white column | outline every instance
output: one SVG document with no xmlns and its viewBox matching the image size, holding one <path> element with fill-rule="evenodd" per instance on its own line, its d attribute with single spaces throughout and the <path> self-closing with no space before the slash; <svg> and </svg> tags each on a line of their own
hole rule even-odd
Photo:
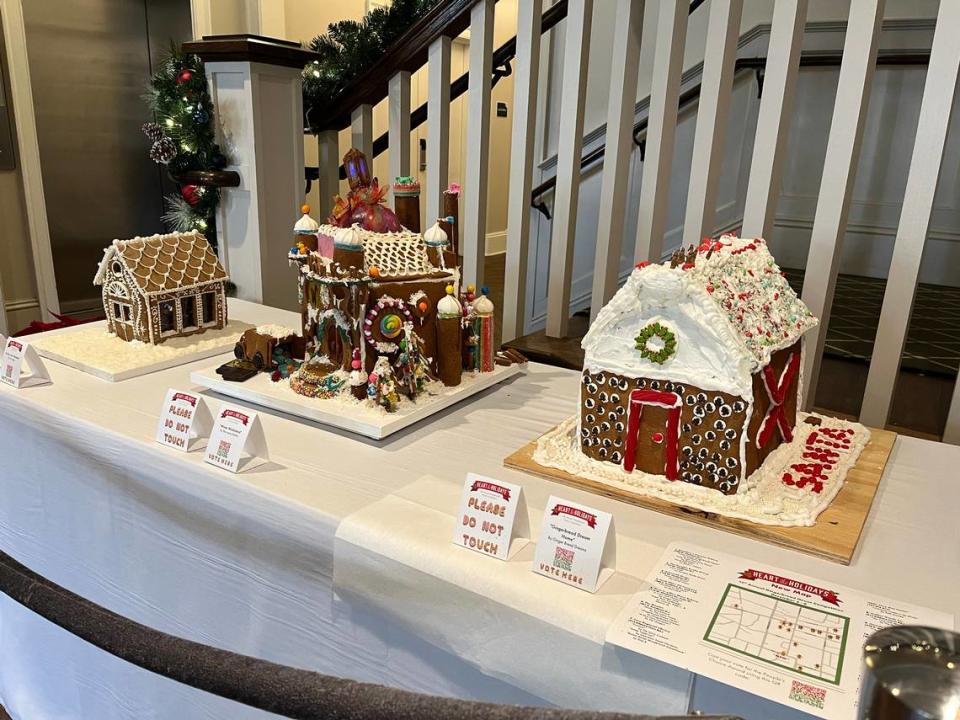
<svg viewBox="0 0 960 720">
<path fill-rule="evenodd" d="M 410 125 L 411 103 L 411 76 L 409 72 L 401 71 L 392 76 L 389 81 L 388 97 L 389 115 L 389 158 L 390 176 L 387 180 L 391 185 L 397 177 L 410 175 L 410 137 L 411 129 Z"/>
<path fill-rule="evenodd" d="M 373 160 L 373 110 L 372 105 L 364 104 L 354 109 L 351 113 L 351 145 L 365 154 L 371 167 Z"/>
<path fill-rule="evenodd" d="M 946 1 L 940 4 L 920 111 L 917 131 L 893 253 L 860 417 L 862 423 L 880 428 L 886 424 L 900 366 L 900 361 L 913 304 L 936 189 L 942 165 L 944 148 L 951 117 L 960 61 L 960 2 Z M 949 415 L 946 437 L 954 441 L 958 438 L 957 405 L 954 401 Z M 955 389 L 954 400 L 959 392 Z"/>
<path fill-rule="evenodd" d="M 578 205 L 586 83 L 592 20 L 593 0 L 570 0 L 566 22 L 563 73 L 563 87 L 560 105 L 560 120 L 558 136 L 558 156 L 549 268 L 546 331 L 547 337 L 565 337 L 569 325 L 572 265 Z"/>
<path fill-rule="evenodd" d="M 792 113 L 808 0 L 776 0 L 769 41 L 762 96 L 758 117 L 751 168 L 746 196 L 742 233 L 743 237 L 768 237 L 772 230 L 778 196 L 783 157 L 785 153 L 790 120 Z"/>
<path fill-rule="evenodd" d="M 478 290 L 484 281 L 484 271 L 490 125 L 491 81 L 495 0 L 480 0 L 471 10 L 469 57 L 469 84 L 467 102 L 467 122 L 464 213 L 459 235 L 462 243 L 464 284 L 474 283 Z"/>
<path fill-rule="evenodd" d="M 730 103 L 742 12 L 743 0 L 711 0 L 702 81 L 698 109 L 683 236 L 684 244 L 699 244 L 702 238 L 713 235 L 717 193 L 725 145 Z"/>
<path fill-rule="evenodd" d="M 515 339 L 524 332 L 526 285 L 534 145 L 540 54 L 542 0 L 518 0 L 518 17 L 516 58 L 514 69 L 514 93 L 509 180 L 502 336 L 504 342 Z"/>
<path fill-rule="evenodd" d="M 5 40 L 7 58 L 5 65 L 9 80 L 18 150 L 39 306 L 44 320 L 53 321 L 53 313 L 60 312 L 42 179 L 42 173 L 26 41 L 26 37 L 21 0 L 0 0 L 0 12 Z"/>
<path fill-rule="evenodd" d="M 442 208 L 442 195 L 448 185 L 449 151 L 451 48 L 451 40 L 447 37 L 440 37 L 431 44 L 428 53 L 428 108 L 427 131 L 427 180 L 426 217 L 423 224 L 425 228 L 429 227 L 440 217 Z"/>
<path fill-rule="evenodd" d="M 298 306 L 293 278 L 286 257 L 292 238 L 292 228 L 304 198 L 302 103 L 300 69 L 246 61 L 208 61 L 205 65 L 215 112 L 217 139 L 225 149 L 241 180 L 240 187 L 225 191 L 218 213 L 218 231 L 221 255 L 228 272 L 238 288 L 238 298 L 295 310 Z"/>
<path fill-rule="evenodd" d="M 679 93 L 689 5 L 688 0 L 664 0 L 660 5 L 657 27 L 657 41 L 654 59 L 645 157 L 643 167 L 634 258 L 638 261 L 659 261 L 662 254 L 669 199 L 669 184 L 673 157 L 675 133 L 678 111 Z"/>
<path fill-rule="evenodd" d="M 877 46 L 882 23 L 885 0 L 853 0 L 847 26 L 858 30 L 846 34 L 835 104 L 806 265 L 807 271 L 803 286 L 803 300 L 821 323 L 807 333 L 804 340 L 803 391 L 802 405 L 806 408 L 812 406 L 819 377 L 820 363 L 833 300 L 840 255 L 858 163 L 876 62 Z"/>
<path fill-rule="evenodd" d="M 617 0 L 616 14 L 617 22 L 612 40 L 612 66 L 622 70 L 612 73 L 607 115 L 606 148 L 604 158 L 591 302 L 591 322 L 617 289 L 625 221 L 626 200 L 629 184 L 629 171 L 633 145 L 632 138 L 644 9 L 644 0 Z"/>
<path fill-rule="evenodd" d="M 318 133 L 318 165 L 319 173 L 318 188 L 320 207 L 316 209 L 315 217 L 320 221 L 326 217 L 326 212 L 332 205 L 334 196 L 339 193 L 339 167 L 341 162 L 338 133 L 336 130 L 326 130 Z"/>
</svg>

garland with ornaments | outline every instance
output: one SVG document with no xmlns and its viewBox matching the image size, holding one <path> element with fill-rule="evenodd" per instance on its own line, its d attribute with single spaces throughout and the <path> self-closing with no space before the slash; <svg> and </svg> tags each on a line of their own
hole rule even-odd
<svg viewBox="0 0 960 720">
<path fill-rule="evenodd" d="M 374 8 L 360 21 L 346 20 L 330 24 L 327 33 L 314 38 L 309 44 L 310 49 L 319 54 L 319 58 L 307 65 L 303 72 L 303 101 L 306 127 L 313 133 L 319 132 L 324 113 L 356 78 L 375 64 L 392 45 L 414 24 L 422 19 L 440 0 L 395 0 L 390 6 Z"/>
<path fill-rule="evenodd" d="M 184 53 L 172 44 L 169 56 L 160 63 L 160 69 L 152 76 L 146 99 L 157 120 L 142 125 L 143 133 L 153 142 L 148 155 L 154 162 L 167 166 L 169 174 L 178 185 L 178 192 L 166 197 L 166 212 L 161 219 L 174 231 L 183 232 L 194 230 L 205 232 L 212 238 L 215 213 L 221 196 L 217 187 L 179 182 L 178 178 L 191 171 L 222 170 L 227 164 L 227 159 L 215 141 L 213 125 L 213 109 L 202 61 L 195 55 Z"/>
</svg>

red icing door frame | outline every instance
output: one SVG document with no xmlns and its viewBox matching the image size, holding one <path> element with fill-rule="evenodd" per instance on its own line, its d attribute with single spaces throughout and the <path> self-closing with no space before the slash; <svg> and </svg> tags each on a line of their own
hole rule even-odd
<svg viewBox="0 0 960 720">
<path fill-rule="evenodd" d="M 679 425 L 682 403 L 681 397 L 676 393 L 651 390 L 635 390 L 630 393 L 627 436 L 623 465 L 625 472 L 631 472 L 635 469 L 636 450 L 640 429 L 643 405 L 655 405 L 668 410 L 665 445 L 665 464 L 664 473 L 668 480 L 676 480 L 678 476 L 678 445 Z"/>
</svg>

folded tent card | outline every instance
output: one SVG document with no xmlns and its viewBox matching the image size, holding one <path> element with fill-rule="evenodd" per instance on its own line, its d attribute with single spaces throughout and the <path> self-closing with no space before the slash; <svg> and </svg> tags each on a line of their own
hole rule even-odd
<svg viewBox="0 0 960 720">
<path fill-rule="evenodd" d="M 615 534 L 612 514 L 553 496 L 548 500 L 537 544 L 533 567 L 534 572 L 587 591 L 593 593 L 613 574 L 615 567 Z"/>
<path fill-rule="evenodd" d="M 195 448 L 199 443 L 198 441 L 209 436 L 213 423 L 211 414 L 203 398 L 197 394 L 170 388 L 165 395 L 155 438 L 156 442 L 182 452 L 190 452 L 192 441 Z"/>
<path fill-rule="evenodd" d="M 2 372 L 0 372 L 0 381 L 15 388 L 23 388 L 48 384 L 51 382 L 46 367 L 34 348 L 26 340 L 10 337 L 3 340 Z"/>
<path fill-rule="evenodd" d="M 213 427 L 205 453 L 205 462 L 235 473 L 245 471 L 265 463 L 269 460 L 265 435 L 258 413 L 242 407 L 225 403 L 220 406 L 213 420 Z"/>
<path fill-rule="evenodd" d="M 473 473 L 468 473 L 464 484 L 459 512 L 453 534 L 454 544 L 506 561 L 529 542 L 529 519 L 521 486 Z"/>
</svg>

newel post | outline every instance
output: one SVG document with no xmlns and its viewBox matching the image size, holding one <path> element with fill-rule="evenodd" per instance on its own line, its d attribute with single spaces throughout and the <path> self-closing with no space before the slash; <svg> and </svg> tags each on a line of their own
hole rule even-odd
<svg viewBox="0 0 960 720">
<path fill-rule="evenodd" d="M 197 54 L 204 62 L 214 108 L 217 139 L 232 164 L 227 168 L 239 172 L 240 186 L 225 192 L 216 217 L 221 258 L 242 299 L 293 309 L 296 304 L 296 294 L 291 291 L 293 279 L 285 257 L 291 242 L 291 229 L 304 198 L 304 154 L 301 71 L 315 56 L 297 43 L 251 35 L 222 35 L 183 44 L 184 51 Z"/>
</svg>

